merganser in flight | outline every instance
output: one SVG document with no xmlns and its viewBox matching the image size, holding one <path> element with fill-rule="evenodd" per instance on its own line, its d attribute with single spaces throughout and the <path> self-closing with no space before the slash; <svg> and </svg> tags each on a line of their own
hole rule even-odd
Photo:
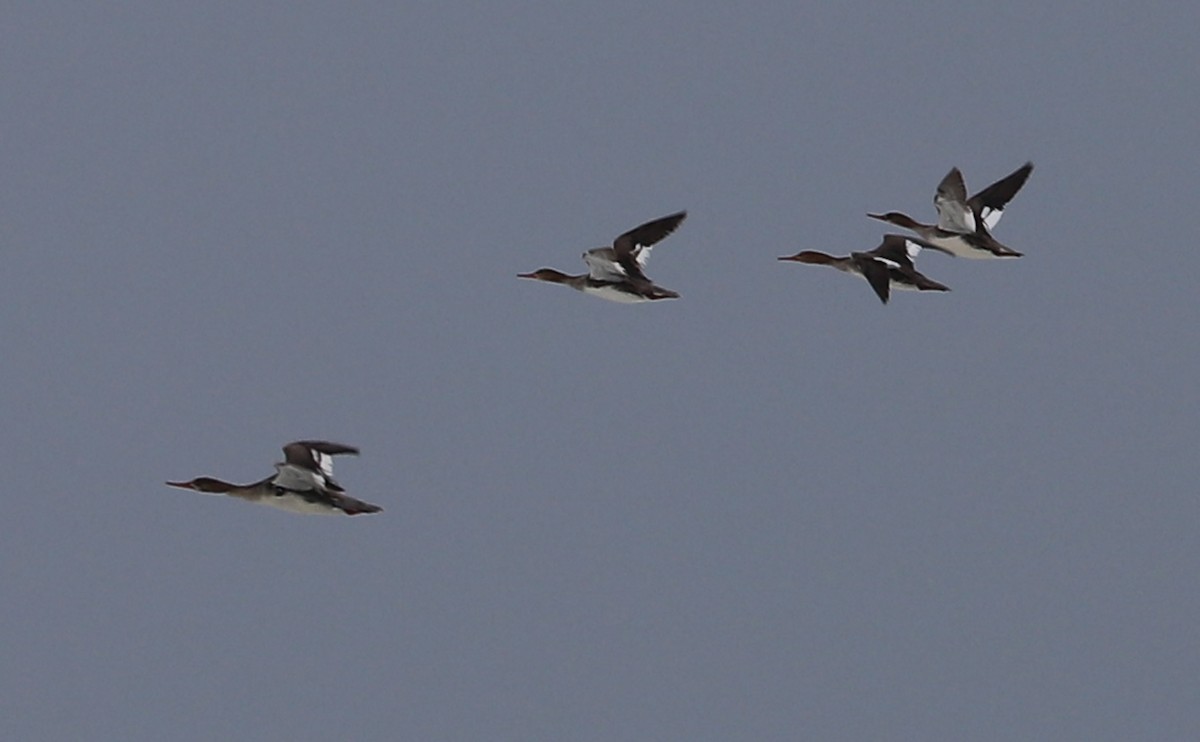
<svg viewBox="0 0 1200 742">
<path fill-rule="evenodd" d="M 930 279 L 914 269 L 913 262 L 923 247 L 933 247 L 902 235 L 886 234 L 880 246 L 868 252 L 853 252 L 847 257 L 837 257 L 815 251 L 804 251 L 778 260 L 830 266 L 842 271 L 865 278 L 882 302 L 886 304 L 889 299 L 890 289 L 926 291 L 950 291 L 948 287 Z"/>
<path fill-rule="evenodd" d="M 275 464 L 276 474 L 253 484 L 237 485 L 209 477 L 201 477 L 185 482 L 165 482 L 169 485 L 209 494 L 222 494 L 276 507 L 296 513 L 309 514 L 329 514 L 344 513 L 348 515 L 380 512 L 382 508 L 346 495 L 344 489 L 332 478 L 332 456 L 344 454 L 358 455 L 359 451 L 353 447 L 331 442 L 304 440 L 290 443 L 283 447 L 286 461 Z"/>
<path fill-rule="evenodd" d="M 585 251 L 582 256 L 589 269 L 588 274 L 568 275 L 551 268 L 544 268 L 528 273 L 518 274 L 518 277 L 563 284 L 585 293 L 615 302 L 632 303 L 679 297 L 678 293 L 655 285 L 643 272 L 653 246 L 672 233 L 686 217 L 686 210 L 643 224 L 617 237 L 611 247 L 602 247 Z"/>
<path fill-rule="evenodd" d="M 923 224 L 902 213 L 868 214 L 869 217 L 888 222 L 912 231 L 927 242 L 957 257 L 984 259 L 1021 257 L 1022 253 L 1015 251 L 996 240 L 989 232 L 999 221 L 1007 204 L 1022 187 L 1032 171 L 1033 164 L 1028 162 L 1022 167 L 968 199 L 965 183 L 960 171 L 955 166 L 942 180 L 933 199 L 939 217 L 936 225 Z"/>
</svg>

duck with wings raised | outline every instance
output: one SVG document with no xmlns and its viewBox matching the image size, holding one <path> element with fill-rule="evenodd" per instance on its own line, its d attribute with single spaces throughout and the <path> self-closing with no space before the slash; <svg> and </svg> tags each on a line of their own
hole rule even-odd
<svg viewBox="0 0 1200 742">
<path fill-rule="evenodd" d="M 200 477 L 189 481 L 165 482 L 170 486 L 188 489 L 206 494 L 225 495 L 302 514 L 341 514 L 352 515 L 380 512 L 382 508 L 349 496 L 332 475 L 332 457 L 339 455 L 358 455 L 358 448 L 326 441 L 304 440 L 289 443 L 283 447 L 285 461 L 275 464 L 276 474 L 251 484 L 240 485 L 209 477 Z"/>
<path fill-rule="evenodd" d="M 582 256 L 589 269 L 587 274 L 569 275 L 552 268 L 542 268 L 529 273 L 518 274 L 518 277 L 565 285 L 587 294 L 619 303 L 636 303 L 679 297 L 677 292 L 655 285 L 643 272 L 653 246 L 675 231 L 686 216 L 685 210 L 643 224 L 618 236 L 610 247 L 601 247 L 585 251 Z"/>
</svg>

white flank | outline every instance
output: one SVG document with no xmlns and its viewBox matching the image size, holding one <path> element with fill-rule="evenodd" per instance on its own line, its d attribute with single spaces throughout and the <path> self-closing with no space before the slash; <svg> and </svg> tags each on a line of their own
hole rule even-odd
<svg viewBox="0 0 1200 742">
<path fill-rule="evenodd" d="M 639 295 L 631 294 L 617 289 L 611 286 L 604 286 L 600 287 L 585 287 L 584 292 L 593 296 L 618 303 L 639 303 L 648 301 L 650 300 Z"/>
<path fill-rule="evenodd" d="M 974 258 L 991 257 L 990 253 L 972 248 L 963 237 L 956 235 L 947 237 L 939 236 L 927 240 L 932 244 L 957 257 L 970 258 Z"/>
<path fill-rule="evenodd" d="M 270 496 L 257 500 L 256 502 L 293 513 L 307 515 L 333 515 L 340 514 L 339 510 L 318 503 L 308 502 L 296 494 L 286 493 L 281 496 Z"/>
</svg>

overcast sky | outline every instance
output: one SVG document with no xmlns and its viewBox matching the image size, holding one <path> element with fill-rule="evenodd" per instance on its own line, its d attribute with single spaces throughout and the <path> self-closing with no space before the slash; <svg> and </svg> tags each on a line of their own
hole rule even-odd
<svg viewBox="0 0 1200 742">
<path fill-rule="evenodd" d="M 16 740 L 1107 740 L 1200 738 L 1200 402 L 1195 200 L 1200 169 L 1200 7 L 1193 3 L 930 3 L 717 3 L 605 1 L 565 3 L 23 3 L 7 6 L 0 29 L 0 287 L 0 404 L 5 514 L 0 521 L 0 738 Z M 955 165 L 976 191 L 1031 159 L 1037 167 L 995 233 L 1025 258 L 984 263 L 925 253 L 917 266 L 951 293 L 899 293 L 884 307 L 865 283 L 824 268 L 775 261 L 802 248 L 841 254 L 875 247 L 888 227 L 863 215 L 892 208 L 931 221 L 934 186 Z M 362 457 L 338 461 L 337 477 L 353 496 L 384 506 L 381 515 L 318 519 L 169 488 L 163 481 L 209 475 L 246 483 L 267 475 L 286 441 L 315 437 L 361 446 Z M 685 208 L 689 219 L 656 249 L 647 273 L 682 298 L 626 307 L 515 276 L 543 266 L 582 273 L 581 253 L 640 223 Z"/>
</svg>

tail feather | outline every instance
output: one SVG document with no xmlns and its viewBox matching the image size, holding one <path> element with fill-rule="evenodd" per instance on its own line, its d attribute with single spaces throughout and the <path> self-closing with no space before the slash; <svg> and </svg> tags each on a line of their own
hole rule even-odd
<svg viewBox="0 0 1200 742">
<path fill-rule="evenodd" d="M 343 512 L 348 515 L 367 514 L 381 512 L 382 508 L 376 505 L 371 504 L 343 494 L 338 494 L 334 499 L 334 505 Z"/>
</svg>

